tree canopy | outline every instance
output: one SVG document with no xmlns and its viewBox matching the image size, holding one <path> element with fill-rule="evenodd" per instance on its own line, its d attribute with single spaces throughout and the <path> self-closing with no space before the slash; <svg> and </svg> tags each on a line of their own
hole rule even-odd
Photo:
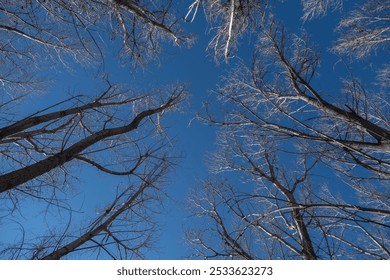
<svg viewBox="0 0 390 280">
<path fill-rule="evenodd" d="M 175 181 L 176 158 L 179 153 L 166 126 L 166 118 L 179 119 L 178 111 L 194 105 L 188 97 L 188 84 L 205 82 L 196 80 L 196 68 L 188 65 L 194 72 L 193 81 L 182 81 L 157 87 L 148 80 L 140 81 L 137 72 L 152 73 L 150 69 L 164 63 L 164 57 L 181 48 L 205 48 L 205 59 L 212 58 L 221 81 L 207 93 L 199 93 L 205 104 L 187 123 L 202 122 L 216 130 L 216 148 L 205 157 L 210 171 L 208 177 L 194 184 L 194 178 L 188 178 L 187 187 L 193 186 L 193 193 L 187 198 L 192 218 L 184 235 L 192 258 L 243 259 L 390 259 L 390 135 L 389 74 L 390 2 L 377 0 L 303 0 L 299 1 L 255 0 L 130 1 L 21 0 L 0 3 L 0 84 L 1 88 L 0 111 L 0 193 L 2 202 L 0 222 L 6 230 L 17 226 L 15 239 L 0 242 L 0 258 L 11 259 L 109 258 L 116 259 L 144 258 L 153 246 L 158 230 L 159 206 L 169 202 L 165 186 Z M 87 211 L 75 205 L 75 194 L 91 186 L 82 179 L 85 174 L 94 177 L 103 174 L 109 180 L 95 186 L 96 190 L 109 189 L 107 197 L 86 196 L 97 205 L 95 215 L 86 214 L 82 221 L 71 218 Z M 31 224 L 24 219 L 23 212 L 34 208 L 39 214 L 34 219 L 44 219 L 47 227 L 37 235 L 31 235 Z M 68 89 L 78 85 L 56 86 L 67 73 L 76 73 L 85 80 L 77 93 Z M 192 25 L 204 20 L 206 30 L 197 27 L 195 34 L 188 31 Z M 126 78 L 126 83 L 119 83 L 115 76 L 118 72 Z M 48 103 L 35 101 L 49 93 Z M 108 65 L 114 61 L 121 66 L 114 71 Z M 195 43 L 208 40 L 204 46 Z"/>
</svg>

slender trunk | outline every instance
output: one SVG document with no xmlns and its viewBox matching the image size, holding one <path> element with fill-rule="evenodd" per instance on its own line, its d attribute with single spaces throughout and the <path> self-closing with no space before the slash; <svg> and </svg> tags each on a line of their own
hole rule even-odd
<svg viewBox="0 0 390 280">
<path fill-rule="evenodd" d="M 143 183 L 139 188 L 127 201 L 124 205 L 123 205 L 101 224 L 94 229 L 87 232 L 78 238 L 55 251 L 46 256 L 41 259 L 44 260 L 58 260 L 82 246 L 85 243 L 91 240 L 96 236 L 105 231 L 116 218 L 124 212 L 128 210 L 132 205 L 135 201 L 143 192 L 148 186 L 148 183 Z"/>
</svg>

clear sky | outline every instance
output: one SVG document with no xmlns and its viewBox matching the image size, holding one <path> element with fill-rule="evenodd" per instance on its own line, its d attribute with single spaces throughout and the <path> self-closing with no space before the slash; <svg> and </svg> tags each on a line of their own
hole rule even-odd
<svg viewBox="0 0 390 280">
<path fill-rule="evenodd" d="M 152 63 L 145 69 L 132 72 L 127 68 L 120 65 L 114 56 L 106 58 L 105 65 L 94 71 L 76 70 L 69 73 L 64 70 L 54 73 L 47 73 L 47 77 L 53 77 L 53 86 L 47 93 L 37 98 L 32 106 L 28 105 L 27 111 L 41 108 L 64 99 L 68 91 L 72 93 L 79 92 L 93 94 L 99 83 L 98 79 L 102 73 L 108 73 L 108 77 L 111 81 L 126 84 L 140 89 L 157 87 L 177 83 L 187 83 L 190 94 L 189 101 L 182 112 L 172 114 L 165 120 L 168 127 L 167 134 L 171 137 L 173 154 L 178 156 L 177 165 L 169 176 L 169 183 L 165 186 L 169 197 L 166 203 L 162 213 L 155 217 L 161 226 L 156 241 L 157 251 L 146 254 L 146 259 L 182 259 L 190 256 L 190 252 L 185 244 L 184 231 L 188 225 L 194 222 L 186 208 L 189 191 L 209 176 L 205 155 L 215 149 L 215 128 L 200 123 L 195 117 L 198 112 L 203 113 L 202 102 L 206 100 L 211 91 L 219 82 L 221 77 L 225 75 L 230 67 L 241 61 L 247 63 L 251 55 L 251 46 L 254 42 L 249 38 L 244 38 L 240 43 L 238 55 L 227 64 L 222 61 L 218 64 L 206 50 L 211 35 L 207 32 L 208 27 L 200 10 L 194 23 L 183 23 L 186 29 L 197 36 L 195 44 L 190 48 L 169 46 L 161 56 L 161 60 L 158 64 Z M 93 169 L 86 167 L 80 174 L 80 183 L 84 192 L 77 195 L 72 201 L 74 209 L 80 209 L 80 214 L 74 213 L 73 223 L 82 222 L 85 215 L 93 216 L 96 211 L 96 200 L 102 208 L 117 180 L 97 174 Z M 308 24 L 304 24 L 313 40 L 324 54 L 321 71 L 324 78 L 319 86 L 324 89 L 336 88 L 338 82 L 332 78 L 337 71 L 344 71 L 342 66 L 338 67 L 337 58 L 326 55 L 329 45 L 329 40 L 334 40 L 334 28 L 337 21 L 330 16 L 319 20 L 314 20 Z M 303 23 L 300 19 L 302 13 L 302 7 L 295 1 L 287 1 L 278 5 L 278 11 L 284 20 L 289 31 L 298 32 Z M 37 223 L 34 218 L 41 210 L 35 205 L 22 211 L 26 233 L 31 236 L 40 231 L 44 231 L 48 222 L 47 216 Z M 18 223 L 13 223 L 13 227 L 3 230 L 3 240 L 13 240 L 18 228 Z M 62 217 L 51 214 L 66 223 L 68 217 Z M 333 72 L 328 76 L 324 73 Z M 73 253 L 69 258 L 74 258 Z"/>
<path fill-rule="evenodd" d="M 156 252 L 152 251 L 145 256 L 149 259 L 182 259 L 190 256 L 190 252 L 185 243 L 184 231 L 190 224 L 194 222 L 186 208 L 189 191 L 209 176 L 208 173 L 205 154 L 215 149 L 215 128 L 202 124 L 198 120 L 194 119 L 196 114 L 203 112 L 202 104 L 231 66 L 243 61 L 247 63 L 251 56 L 251 45 L 254 38 L 245 38 L 240 41 L 239 50 L 236 57 L 230 60 L 228 65 L 223 61 L 216 63 L 211 52 L 205 51 L 212 35 L 201 11 L 200 10 L 194 23 L 182 23 L 187 31 L 194 34 L 197 38 L 192 48 L 167 46 L 159 63 L 152 63 L 143 70 L 139 69 L 133 72 L 120 64 L 115 56 L 105 58 L 104 66 L 90 69 L 75 69 L 68 73 L 66 69 L 53 73 L 45 73 L 46 78 L 52 79 L 52 86 L 46 94 L 37 97 L 34 106 L 27 105 L 25 113 L 47 106 L 60 101 L 67 97 L 67 93 L 97 94 L 93 90 L 98 88 L 99 78 L 103 73 L 107 73 L 111 81 L 133 86 L 137 89 L 152 88 L 182 82 L 187 83 L 190 94 L 189 101 L 182 113 L 172 113 L 166 122 L 170 128 L 166 131 L 172 139 L 174 154 L 179 156 L 176 167 L 169 176 L 170 180 L 166 187 L 169 198 L 166 202 L 163 212 L 156 218 L 161 226 L 156 241 L 157 248 Z M 74 213 L 72 217 L 73 224 L 82 223 L 86 215 L 93 217 L 98 207 L 104 207 L 104 202 L 110 195 L 117 179 L 98 174 L 92 169 L 85 166 L 80 175 L 80 184 L 83 190 L 72 200 L 73 208 L 81 210 L 79 214 Z M 286 24 L 291 31 L 298 31 L 302 23 L 299 19 L 301 15 L 301 6 L 292 1 L 288 1 L 278 6 L 281 15 L 285 15 Z M 32 208 L 25 208 L 22 213 L 24 220 L 24 226 L 27 230 L 27 235 L 45 231 L 48 218 L 44 217 L 40 222 L 28 216 L 32 214 L 36 218 L 36 213 L 45 209 L 37 210 L 37 205 L 32 205 Z M 325 32 L 333 32 L 327 25 L 327 20 L 320 20 L 317 25 L 317 29 L 313 35 L 318 41 L 329 36 L 323 36 Z M 12 240 L 18 227 L 15 223 L 13 228 L 7 228 L 9 236 Z M 56 221 L 62 220 L 64 226 L 67 222 L 69 217 L 57 216 Z M 74 253 L 69 258 L 75 258 Z M 183 15 L 187 12 L 184 7 Z"/>
<path fill-rule="evenodd" d="M 204 161 L 205 152 L 213 149 L 215 129 L 202 124 L 194 119 L 197 112 L 201 112 L 203 102 L 227 67 L 223 64 L 217 66 L 212 56 L 207 54 L 206 49 L 210 37 L 206 33 L 207 26 L 203 18 L 203 14 L 199 12 L 197 20 L 193 23 L 183 24 L 187 31 L 195 34 L 197 38 L 195 45 L 191 48 L 167 46 L 160 58 L 160 62 L 153 62 L 144 69 L 131 70 L 125 66 L 121 65 L 114 53 L 111 57 L 107 55 L 103 64 L 97 70 L 93 67 L 87 70 L 78 68 L 68 71 L 70 69 L 60 69 L 56 72 L 43 73 L 45 79 L 51 80 L 51 86 L 45 94 L 37 95 L 33 104 L 29 103 L 22 107 L 23 115 L 27 115 L 41 109 L 66 99 L 69 95 L 84 94 L 92 96 L 100 93 L 100 77 L 106 74 L 111 83 L 118 83 L 142 91 L 179 83 L 186 83 L 190 94 L 189 99 L 182 111 L 170 114 L 165 121 L 167 128 L 167 136 L 172 139 L 172 155 L 177 157 L 176 166 L 169 175 L 169 183 L 164 186 L 168 197 L 160 215 L 156 215 L 155 220 L 159 221 L 160 231 L 156 236 L 156 251 L 152 251 L 146 255 L 146 259 L 183 259 L 189 254 L 186 250 L 183 232 L 187 222 L 186 201 L 189 189 L 196 186 L 203 178 L 207 177 L 207 168 Z M 74 198 L 70 202 L 75 211 L 72 215 L 72 224 L 76 227 L 86 222 L 85 217 L 93 217 L 98 215 L 98 208 L 110 202 L 116 183 L 122 182 L 120 178 L 106 176 L 87 166 L 83 166 L 78 175 L 80 184 L 74 184 L 81 189 L 76 190 Z M 26 239 L 46 233 L 51 221 L 59 222 L 60 228 L 65 227 L 69 217 L 52 213 L 41 215 L 45 210 L 45 206 L 40 206 L 33 202 L 29 208 L 25 203 L 21 213 L 23 226 L 26 231 Z M 11 223 L 2 232 L 3 242 L 10 240 L 18 240 L 21 236 L 20 225 L 10 217 L 5 220 Z M 71 254 L 69 258 L 77 258 L 76 254 Z"/>
</svg>

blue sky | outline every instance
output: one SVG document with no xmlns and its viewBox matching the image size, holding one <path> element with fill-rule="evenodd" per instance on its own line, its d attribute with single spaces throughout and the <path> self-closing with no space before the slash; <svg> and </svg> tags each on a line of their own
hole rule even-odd
<svg viewBox="0 0 390 280">
<path fill-rule="evenodd" d="M 115 56 L 106 56 L 104 65 L 95 69 L 76 69 L 70 72 L 64 69 L 55 73 L 46 73 L 46 78 L 52 79 L 52 86 L 47 93 L 36 97 L 34 106 L 27 105 L 26 113 L 52 104 L 60 101 L 67 97 L 67 93 L 75 94 L 80 93 L 91 95 L 95 94 L 95 89 L 99 87 L 99 78 L 103 73 L 107 73 L 110 80 L 143 90 L 178 83 L 187 83 L 190 94 L 189 101 L 182 112 L 173 114 L 165 121 L 169 128 L 167 132 L 172 139 L 174 154 L 179 156 L 176 167 L 169 176 L 169 182 L 166 187 L 169 197 L 162 213 L 155 219 L 160 221 L 161 229 L 156 240 L 157 250 L 149 252 L 146 256 L 147 259 L 183 259 L 191 254 L 186 246 L 183 232 L 194 221 L 186 210 L 188 195 L 191 189 L 196 189 L 204 179 L 209 178 L 205 155 L 215 149 L 215 128 L 201 123 L 195 119 L 196 114 L 203 112 L 202 103 L 207 100 L 211 90 L 215 88 L 222 76 L 227 75 L 229 68 L 242 60 L 248 63 L 251 56 L 251 49 L 250 45 L 254 43 L 252 39 L 245 38 L 239 42 L 238 55 L 227 64 L 223 61 L 216 63 L 211 53 L 206 50 L 212 35 L 208 30 L 202 11 L 200 10 L 194 23 L 184 23 L 185 30 L 197 36 L 195 44 L 190 48 L 169 46 L 164 52 L 159 63 L 152 63 L 144 69 L 139 69 L 134 72 L 120 63 Z M 91 168 L 85 166 L 80 174 L 81 190 L 72 201 L 73 207 L 80 210 L 81 214 L 74 213 L 72 219 L 76 227 L 78 222 L 82 223 L 86 215 L 94 216 L 97 207 L 104 207 L 104 201 L 111 195 L 117 179 L 98 174 Z M 291 0 L 277 6 L 290 31 L 299 31 L 300 23 L 301 7 Z M 45 230 L 48 221 L 52 218 L 45 217 L 40 221 L 30 219 L 29 214 L 36 216 L 37 211 L 45 211 L 33 203 L 32 208 L 25 208 L 22 213 L 24 217 L 24 227 L 28 229 L 27 234 L 33 235 Z M 320 41 L 323 37 L 324 32 L 332 32 L 325 20 L 317 21 L 322 32 L 313 34 Z M 68 217 L 58 217 L 65 227 Z M 12 240 L 15 236 L 15 231 L 9 230 L 9 236 Z M 13 229 L 19 229 L 15 223 Z"/>
<path fill-rule="evenodd" d="M 64 69 L 54 74 L 47 74 L 53 78 L 53 87 L 45 94 L 37 97 L 33 104 L 28 104 L 26 111 L 33 111 L 64 99 L 67 93 L 83 92 L 93 95 L 99 86 L 99 78 L 102 73 L 108 73 L 108 77 L 111 81 L 126 84 L 142 90 L 177 83 L 187 83 L 190 94 L 189 101 L 182 112 L 172 114 L 165 120 L 168 127 L 167 132 L 173 142 L 172 149 L 178 157 L 177 166 L 169 176 L 169 183 L 165 186 L 169 197 L 161 214 L 155 218 L 160 221 L 161 226 L 156 243 L 157 251 L 146 254 L 146 259 L 182 259 L 189 256 L 190 252 L 186 246 L 183 232 L 193 221 L 186 209 L 188 193 L 209 176 L 205 155 L 215 149 L 215 138 L 216 128 L 202 124 L 194 118 L 198 112 L 203 113 L 202 102 L 206 100 L 211 91 L 219 82 L 229 69 L 242 59 L 247 63 L 251 55 L 251 46 L 254 42 L 247 38 L 240 42 L 238 55 L 227 64 L 225 62 L 215 63 L 214 58 L 206 50 L 211 35 L 207 31 L 207 25 L 200 10 L 194 23 L 183 23 L 187 31 L 196 34 L 197 38 L 196 43 L 190 48 L 168 47 L 162 56 L 159 64 L 153 63 L 143 70 L 139 69 L 133 72 L 119 64 L 115 57 L 107 57 L 104 66 L 97 70 L 87 71 L 79 69 L 69 73 Z M 313 40 L 324 54 L 320 70 L 322 76 L 318 86 L 325 90 L 333 90 L 339 86 L 339 80 L 334 79 L 335 73 L 345 73 L 344 67 L 337 61 L 337 57 L 327 55 L 330 40 L 334 40 L 334 28 L 337 21 L 331 16 L 316 20 L 304 24 Z M 85 214 L 93 216 L 96 211 L 96 201 L 99 201 L 98 206 L 103 207 L 105 201 L 115 186 L 116 179 L 97 174 L 93 169 L 86 167 L 80 173 L 83 191 L 73 199 L 74 207 L 82 212 L 79 216 L 76 212 L 73 218 L 76 226 L 78 221 L 82 222 Z M 286 1 L 278 6 L 279 17 L 283 19 L 289 31 L 299 32 L 302 24 L 301 18 L 301 6 L 297 5 L 297 1 Z M 38 222 L 32 218 L 38 212 L 45 211 L 34 204 L 29 208 L 22 210 L 23 221 L 28 234 L 33 235 L 44 229 L 50 218 L 45 217 Z M 18 226 L 13 222 L 14 226 L 3 234 L 4 240 L 13 240 Z M 62 217 L 65 225 L 68 217 Z"/>
<path fill-rule="evenodd" d="M 184 242 L 183 230 L 189 214 L 185 211 L 187 195 L 190 187 L 195 187 L 201 179 L 207 177 L 207 170 L 204 160 L 204 153 L 213 149 L 215 129 L 202 124 L 196 120 L 192 121 L 196 114 L 202 110 L 202 103 L 216 83 L 226 67 L 222 65 L 216 65 L 212 57 L 205 52 L 209 37 L 206 34 L 206 25 L 200 12 L 198 18 L 194 23 L 185 25 L 189 32 L 196 33 L 198 38 L 195 44 L 192 48 L 169 46 L 161 57 L 161 61 L 157 63 L 153 62 L 144 69 L 131 70 L 118 61 L 114 50 L 112 56 L 106 55 L 104 66 L 89 69 L 75 68 L 69 72 L 68 69 L 59 69 L 55 72 L 43 73 L 44 78 L 49 80 L 51 85 L 46 93 L 35 96 L 34 101 L 23 104 L 22 111 L 24 116 L 68 98 L 70 95 L 84 94 L 92 96 L 99 93 L 101 86 L 100 76 L 106 74 L 110 82 L 124 85 L 137 90 L 144 91 L 179 83 L 187 84 L 190 95 L 184 109 L 179 112 L 170 115 L 165 121 L 168 128 L 167 133 L 172 140 L 173 155 L 178 157 L 175 168 L 169 175 L 169 183 L 165 186 L 168 196 L 162 213 L 156 217 L 161 226 L 156 241 L 156 251 L 152 251 L 146 255 L 146 259 L 182 259 L 188 255 Z M 85 165 L 78 175 L 80 182 L 75 184 L 81 188 L 74 193 L 75 198 L 71 198 L 72 208 L 79 211 L 72 214 L 72 223 L 76 228 L 84 222 L 86 217 L 94 217 L 98 212 L 98 208 L 104 207 L 105 203 L 109 203 L 116 185 L 121 179 L 104 175 Z M 29 201 L 29 207 L 26 202 L 20 213 L 23 226 L 26 231 L 26 239 L 32 238 L 46 232 L 51 220 L 60 221 L 59 228 L 66 226 L 69 216 L 56 213 L 41 215 L 45 210 L 45 206 Z M 21 236 L 20 227 L 11 216 L 4 221 L 11 223 L 2 231 L 3 242 L 10 240 L 18 240 Z M 73 254 L 69 258 L 78 258 Z"/>
</svg>

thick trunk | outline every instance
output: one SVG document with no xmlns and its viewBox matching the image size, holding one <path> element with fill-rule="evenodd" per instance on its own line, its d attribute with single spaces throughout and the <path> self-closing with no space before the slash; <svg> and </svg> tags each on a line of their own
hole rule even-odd
<svg viewBox="0 0 390 280">
<path fill-rule="evenodd" d="M 135 117 L 131 123 L 125 126 L 109 129 L 104 129 L 93 134 L 74 144 L 61 152 L 33 164 L 0 176 L 0 193 L 10 190 L 22 184 L 46 173 L 72 160 L 81 152 L 91 146 L 107 138 L 118 135 L 127 133 L 137 128 L 140 122 L 147 117 L 160 112 L 172 105 L 173 100 L 170 99 L 167 103 L 160 107 L 141 112 Z"/>
<path fill-rule="evenodd" d="M 105 105 L 98 102 L 93 102 L 85 105 L 74 108 L 69 109 L 55 112 L 47 114 L 34 117 L 29 117 L 16 122 L 16 123 L 0 129 L 0 139 L 4 138 L 23 131 L 30 128 L 47 122 L 65 117 L 71 115 L 76 114 L 85 110 L 97 107 L 102 107 Z"/>
</svg>

